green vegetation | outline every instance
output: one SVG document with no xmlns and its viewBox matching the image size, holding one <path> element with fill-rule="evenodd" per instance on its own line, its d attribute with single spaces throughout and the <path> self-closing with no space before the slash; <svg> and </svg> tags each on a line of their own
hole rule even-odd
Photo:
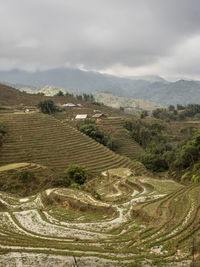
<svg viewBox="0 0 200 267">
<path fill-rule="evenodd" d="M 148 116 L 148 111 L 145 110 L 140 113 L 140 118 L 142 119 Z"/>
<path fill-rule="evenodd" d="M 89 177 L 89 172 L 85 167 L 73 164 L 71 164 L 66 171 L 66 175 L 73 181 L 78 184 L 80 184 L 80 185 L 85 183 L 85 182 Z"/>
<path fill-rule="evenodd" d="M 89 119 L 84 120 L 86 121 L 77 124 L 77 128 L 82 132 L 93 139 L 99 143 L 105 145 L 103 146 L 107 146 L 110 149 L 114 151 L 117 149 L 117 143 L 113 141 L 111 137 L 107 134 L 105 134 L 102 130 L 101 132 L 96 124 L 95 126 L 95 120 Z"/>
<path fill-rule="evenodd" d="M 3 142 L 3 138 L 6 133 L 6 128 L 4 123 L 2 122 L 0 122 L 0 147 L 1 147 Z"/>
<path fill-rule="evenodd" d="M 16 179 L 17 179 L 23 183 L 25 184 L 33 181 L 34 179 L 35 181 L 35 177 L 34 173 L 28 170 L 21 170 L 23 171 L 18 171 L 13 174 L 13 178 Z"/>
<path fill-rule="evenodd" d="M 163 124 L 156 122 L 152 123 L 148 123 L 142 120 L 138 119 L 133 119 L 131 120 L 126 120 L 124 124 L 125 128 L 129 131 L 133 139 L 141 145 L 145 150 L 145 152 L 141 154 L 139 158 L 142 163 L 149 169 L 153 171 L 163 171 L 168 169 L 168 165 L 166 159 L 167 153 L 173 149 L 169 143 L 168 144 L 169 138 L 164 132 L 165 127 Z"/>
<path fill-rule="evenodd" d="M 136 141 L 144 148 L 145 152 L 140 155 L 139 160 L 149 169 L 155 172 L 168 171 L 173 177 L 182 181 L 189 181 L 200 182 L 200 170 L 199 166 L 200 158 L 200 133 L 192 127 L 186 127 L 181 129 L 182 138 L 177 138 L 179 137 L 169 135 L 167 132 L 167 124 L 160 123 L 156 122 L 148 122 L 143 120 L 137 119 L 130 119 L 125 121 L 124 126 L 130 133 L 133 139 Z"/>
<path fill-rule="evenodd" d="M 167 108 L 169 109 L 163 108 L 158 108 L 154 110 L 153 109 L 152 116 L 155 118 L 168 121 L 171 120 L 184 120 L 189 117 L 189 118 L 193 118 L 195 120 L 200 120 L 200 105 L 198 104 L 189 104 L 185 106 L 178 104 L 176 110 L 175 106 L 171 105 Z"/>
<path fill-rule="evenodd" d="M 86 181 L 91 175 L 88 169 L 83 166 L 82 166 L 75 164 L 71 164 L 64 173 L 58 180 L 55 185 L 67 187 L 74 183 L 81 185 L 85 183 Z"/>
<path fill-rule="evenodd" d="M 59 90 L 59 92 L 55 95 L 58 96 L 64 96 L 64 95 L 63 91 Z"/>
<path fill-rule="evenodd" d="M 46 114 L 51 114 L 56 112 L 56 107 L 53 101 L 51 100 L 45 100 L 40 102 L 39 101 L 38 107 L 40 110 L 42 112 Z"/>
<path fill-rule="evenodd" d="M 175 177 L 180 179 L 180 176 L 182 181 L 188 180 L 192 180 L 194 182 L 200 182 L 200 132 L 197 132 L 194 136 L 183 145 L 176 148 L 170 158 L 169 165 L 169 170 L 171 174 Z"/>
<path fill-rule="evenodd" d="M 117 148 L 116 146 L 115 152 L 130 158 L 130 159 L 134 160 L 138 159 L 138 157 L 143 150 L 141 146 L 132 138 L 124 127 L 124 119 L 121 117 L 109 117 L 109 118 L 100 121 L 98 124 L 99 129 L 108 134 L 115 143 L 117 143 Z"/>
<path fill-rule="evenodd" d="M 76 96 L 77 100 L 82 101 L 90 102 L 94 102 L 95 100 L 94 96 L 92 94 L 88 94 L 84 93 L 85 94 L 79 95 Z"/>
</svg>

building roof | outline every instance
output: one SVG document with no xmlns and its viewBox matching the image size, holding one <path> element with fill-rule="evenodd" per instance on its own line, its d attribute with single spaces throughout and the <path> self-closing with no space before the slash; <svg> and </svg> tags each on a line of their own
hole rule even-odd
<svg viewBox="0 0 200 267">
<path fill-rule="evenodd" d="M 87 114 L 80 114 L 76 115 L 75 119 L 86 119 L 87 118 Z"/>
<path fill-rule="evenodd" d="M 67 107 L 76 107 L 78 105 L 71 103 L 65 103 L 67 104 L 63 104 L 62 106 Z"/>
<path fill-rule="evenodd" d="M 95 118 L 99 118 L 104 117 L 106 116 L 103 114 L 96 114 L 91 117 Z"/>
</svg>

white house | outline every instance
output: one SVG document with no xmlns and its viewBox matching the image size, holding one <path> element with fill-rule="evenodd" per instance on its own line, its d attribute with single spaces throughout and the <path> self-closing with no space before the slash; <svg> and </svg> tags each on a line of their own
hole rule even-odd
<svg viewBox="0 0 200 267">
<path fill-rule="evenodd" d="M 76 107 L 78 105 L 71 103 L 67 103 L 65 104 L 61 105 L 64 107 Z"/>
<path fill-rule="evenodd" d="M 87 118 L 87 114 L 80 114 L 76 115 L 75 119 L 86 119 Z"/>
</svg>

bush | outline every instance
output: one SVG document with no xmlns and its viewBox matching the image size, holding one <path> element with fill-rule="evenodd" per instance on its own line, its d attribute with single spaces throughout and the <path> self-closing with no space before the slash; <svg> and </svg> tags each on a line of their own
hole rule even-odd
<svg viewBox="0 0 200 267">
<path fill-rule="evenodd" d="M 0 123 L 0 148 L 3 142 L 3 137 L 6 133 L 6 129 L 4 124 L 1 122 Z"/>
<path fill-rule="evenodd" d="M 159 123 L 155 123 L 151 124 L 146 122 L 139 119 L 127 119 L 124 124 L 124 127 L 129 131 L 132 138 L 144 148 L 146 148 L 148 144 L 150 144 L 152 141 L 153 140 L 160 138 L 162 135 L 162 129 L 163 131 L 165 127 L 161 124 Z"/>
<path fill-rule="evenodd" d="M 140 117 L 142 119 L 148 116 L 148 111 L 145 110 L 141 112 Z"/>
<path fill-rule="evenodd" d="M 160 157 L 162 156 L 158 154 L 148 153 L 143 153 L 140 157 L 140 161 L 145 165 L 147 169 L 149 169 L 153 171 L 164 171 L 168 169 L 168 165 L 164 158 Z"/>
<path fill-rule="evenodd" d="M 200 170 L 200 162 L 199 162 L 195 164 L 193 168 L 194 171 Z"/>
<path fill-rule="evenodd" d="M 74 164 L 71 164 L 68 168 L 65 173 L 67 178 L 74 182 L 80 185 L 85 183 L 85 181 L 89 178 L 90 174 L 88 169 L 87 169 L 83 166 L 78 165 Z"/>
<path fill-rule="evenodd" d="M 116 150 L 118 146 L 116 142 L 112 139 L 111 138 L 108 134 L 106 134 L 102 131 L 100 131 L 98 127 L 95 124 L 95 120 L 93 119 L 86 119 L 82 125 L 81 121 L 77 126 L 77 127 L 79 130 L 99 143 L 105 145 L 103 146 L 107 146 L 110 149 L 114 151 Z"/>
<path fill-rule="evenodd" d="M 188 104 L 185 108 L 183 114 L 184 112 L 184 115 L 188 117 L 192 117 L 196 115 L 198 113 L 200 113 L 200 105 L 198 104 Z"/>
<path fill-rule="evenodd" d="M 183 181 L 187 179 L 189 178 L 187 177 L 189 177 L 191 173 L 189 171 L 185 173 L 181 176 L 181 181 Z"/>
<path fill-rule="evenodd" d="M 192 181 L 196 183 L 200 183 L 200 176 L 198 175 L 193 175 L 192 177 Z"/>
<path fill-rule="evenodd" d="M 196 113 L 194 117 L 194 120 L 200 120 L 200 113 Z"/>
<path fill-rule="evenodd" d="M 55 186 L 68 187 L 70 186 L 72 182 L 70 178 L 69 178 L 67 174 L 64 174 L 60 176 L 57 180 L 55 184 Z"/>
<path fill-rule="evenodd" d="M 98 142 L 104 145 L 106 145 L 106 138 L 103 132 L 101 132 L 98 128 L 98 127 L 93 124 L 86 124 L 88 125 L 83 125 L 79 128 L 81 132 L 82 132 Z"/>
<path fill-rule="evenodd" d="M 47 100 L 39 102 L 39 104 L 37 105 L 41 112 L 42 112 L 46 114 L 52 114 L 56 112 L 56 107 L 53 101 L 51 100 Z"/>
<path fill-rule="evenodd" d="M 35 178 L 35 176 L 33 172 L 26 170 L 21 170 L 23 171 L 18 171 L 14 174 L 14 178 L 17 179 L 23 183 L 27 183 L 32 182 Z"/>
<path fill-rule="evenodd" d="M 60 89 L 59 92 L 55 95 L 58 96 L 64 96 L 64 94 Z"/>
</svg>

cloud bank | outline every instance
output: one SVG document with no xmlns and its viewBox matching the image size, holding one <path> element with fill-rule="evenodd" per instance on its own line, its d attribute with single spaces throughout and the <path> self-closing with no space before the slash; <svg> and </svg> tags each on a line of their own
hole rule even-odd
<svg viewBox="0 0 200 267">
<path fill-rule="evenodd" d="M 200 6 L 200 1 L 195 0 L 112 0 L 19 0 L 0 0 L 0 70 L 8 70 L 14 68 L 19 68 L 27 70 L 48 69 L 59 67 L 70 67 L 103 72 L 119 75 L 158 74 L 173 80 L 179 77 L 192 78 L 200 78 L 198 71 L 200 67 L 200 18 L 199 14 Z"/>
</svg>

